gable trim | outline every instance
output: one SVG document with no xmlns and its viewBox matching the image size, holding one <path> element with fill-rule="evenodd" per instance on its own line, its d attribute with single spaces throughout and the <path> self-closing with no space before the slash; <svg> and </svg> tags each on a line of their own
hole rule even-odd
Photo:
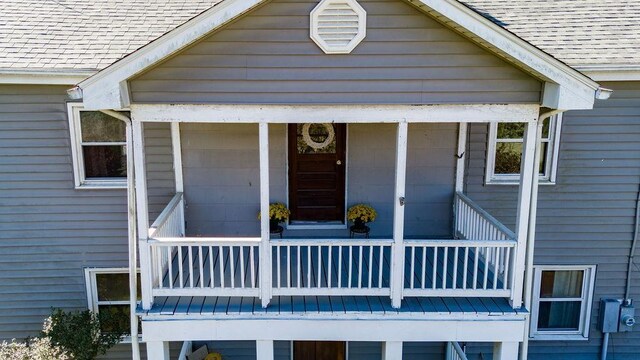
<svg viewBox="0 0 640 360">
<path fill-rule="evenodd" d="M 471 40 L 506 58 L 545 82 L 545 89 L 542 99 L 541 105 L 549 108 L 565 110 L 582 109 L 591 109 L 599 86 L 596 82 L 489 20 L 456 0 L 406 0 L 427 13 L 443 21 L 445 25 L 467 34 Z M 79 87 L 83 93 L 83 101 L 87 109 L 121 109 L 129 106 L 128 79 L 155 65 L 218 28 L 268 0 L 223 0 L 218 4 L 89 78 L 80 83 Z"/>
<path fill-rule="evenodd" d="M 79 83 L 78 86 L 82 89 L 85 108 L 93 110 L 104 109 L 120 109 L 128 106 L 128 92 L 126 84 L 126 80 L 153 66 L 198 40 L 214 30 L 226 24 L 267 0 L 223 0 L 207 10 L 118 61 L 109 66 L 93 76 Z"/>
</svg>

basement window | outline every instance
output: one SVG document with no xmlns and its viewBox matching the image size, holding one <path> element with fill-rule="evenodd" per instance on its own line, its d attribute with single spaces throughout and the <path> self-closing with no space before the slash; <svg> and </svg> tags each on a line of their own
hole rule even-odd
<svg viewBox="0 0 640 360">
<path fill-rule="evenodd" d="M 68 110 L 69 124 L 71 140 L 75 188 L 126 188 L 127 165 L 126 152 L 126 126 L 125 122 L 98 111 L 85 111 L 80 103 L 68 103 Z"/>
<path fill-rule="evenodd" d="M 124 328 L 130 333 L 129 273 L 127 268 L 86 268 L 85 274 L 88 304 L 88 309 L 97 314 L 107 312 L 119 327 Z M 141 298 L 140 279 L 138 274 L 137 288 L 138 302 Z M 105 327 L 100 330 L 108 332 L 109 328 Z M 130 341 L 130 337 L 126 337 L 123 341 Z M 141 326 L 139 326 L 139 332 L 141 332 Z"/>
<path fill-rule="evenodd" d="M 519 184 L 520 178 L 522 154 L 526 123 L 490 123 L 486 170 L 486 184 L 498 184 L 515 185 Z M 557 162 L 560 142 L 561 114 L 545 120 L 542 134 L 540 163 L 539 164 L 540 184 L 554 184 L 556 180 Z"/>
<path fill-rule="evenodd" d="M 545 266 L 534 266 L 534 280 L 533 297 L 531 313 L 530 338 L 538 340 L 588 340 L 589 324 L 595 277 L 595 266 Z"/>
</svg>

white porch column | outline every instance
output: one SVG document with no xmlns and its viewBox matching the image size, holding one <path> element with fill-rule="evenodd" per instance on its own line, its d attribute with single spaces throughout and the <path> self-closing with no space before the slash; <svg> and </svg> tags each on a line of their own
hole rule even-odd
<svg viewBox="0 0 640 360">
<path fill-rule="evenodd" d="M 155 341 L 150 342 L 146 342 L 147 354 L 147 359 L 162 360 L 170 360 L 169 342 Z"/>
<path fill-rule="evenodd" d="M 466 155 L 467 133 L 467 123 L 460 122 L 459 125 L 459 130 L 457 150 L 456 174 L 455 191 L 458 192 L 463 192 L 464 188 L 465 161 Z"/>
<path fill-rule="evenodd" d="M 494 343 L 493 354 L 493 360 L 514 360 L 518 358 L 518 342 L 498 342 Z"/>
<path fill-rule="evenodd" d="M 274 344 L 273 340 L 257 340 L 256 343 L 257 356 L 257 360 L 274 360 Z"/>
<path fill-rule="evenodd" d="M 184 193 L 183 169 L 182 162 L 181 137 L 180 132 L 180 124 L 177 122 L 171 122 L 171 132 L 172 146 L 173 160 L 174 176 L 176 193 Z M 180 214 L 182 215 L 180 220 L 181 228 L 181 233 L 184 237 L 186 233 L 185 220 L 185 202 L 183 196 L 182 207 Z"/>
<path fill-rule="evenodd" d="M 387 341 L 383 343 L 382 360 L 402 360 L 403 343 L 400 341 Z"/>
<path fill-rule="evenodd" d="M 392 306 L 400 309 L 404 282 L 404 258 L 405 254 L 404 249 L 404 211 L 406 172 L 408 126 L 407 121 L 398 122 L 396 152 L 395 185 L 393 231 L 393 237 L 391 275 L 391 294 Z"/>
<path fill-rule="evenodd" d="M 526 248 L 530 210 L 530 205 L 532 197 L 533 185 L 533 177 L 538 171 L 538 166 L 534 163 L 536 144 L 536 138 L 537 122 L 533 121 L 527 124 L 523 145 L 519 192 L 516 223 L 516 234 L 518 243 L 516 255 L 514 259 L 515 263 L 513 276 L 511 305 L 515 308 L 522 306 L 523 289 L 525 266 Z"/>
<path fill-rule="evenodd" d="M 269 222 L 269 162 L 269 140 L 268 123 L 259 123 L 259 147 L 260 169 L 260 198 L 261 224 L 260 265 L 260 296 L 263 308 L 267 307 L 271 298 L 271 280 L 272 274 L 271 255 Z"/>
<path fill-rule="evenodd" d="M 132 119 L 134 164 L 137 219 L 137 229 L 139 242 L 141 277 L 142 307 L 146 310 L 150 310 L 153 303 L 152 286 L 152 269 L 150 248 L 148 242 L 148 232 L 149 228 L 148 213 L 148 205 L 146 171 L 145 161 L 144 142 L 143 126 L 142 122 L 136 119 Z"/>
</svg>

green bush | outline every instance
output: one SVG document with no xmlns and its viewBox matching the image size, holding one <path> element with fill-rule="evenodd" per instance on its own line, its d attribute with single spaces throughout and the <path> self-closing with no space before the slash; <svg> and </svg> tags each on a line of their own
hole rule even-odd
<svg viewBox="0 0 640 360">
<path fill-rule="evenodd" d="M 71 358 L 75 360 L 93 360 L 99 355 L 105 354 L 107 350 L 122 340 L 127 335 L 127 328 L 128 320 L 105 313 L 96 314 L 88 310 L 73 312 L 66 312 L 60 309 L 54 309 L 50 318 L 46 320 L 43 332 L 43 337 L 48 337 L 52 344 L 60 347 L 70 354 Z M 102 329 L 108 329 L 108 331 L 102 331 Z"/>
</svg>

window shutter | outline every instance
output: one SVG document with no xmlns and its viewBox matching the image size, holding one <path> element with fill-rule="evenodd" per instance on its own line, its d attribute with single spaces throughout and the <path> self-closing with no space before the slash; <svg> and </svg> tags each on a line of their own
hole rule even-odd
<svg viewBox="0 0 640 360">
<path fill-rule="evenodd" d="M 328 54 L 344 54 L 349 53 L 363 40 L 366 35 L 366 11 L 354 0 L 324 0 L 311 12 L 311 37 L 322 50 Z"/>
</svg>

